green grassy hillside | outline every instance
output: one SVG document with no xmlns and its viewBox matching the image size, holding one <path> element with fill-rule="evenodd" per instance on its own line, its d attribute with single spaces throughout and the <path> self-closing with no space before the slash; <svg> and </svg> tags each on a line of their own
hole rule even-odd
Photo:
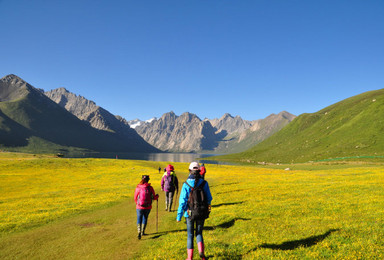
<svg viewBox="0 0 384 260">
<path fill-rule="evenodd" d="M 384 156 L 384 89 L 364 93 L 347 99 L 332 105 L 312 114 L 302 114 L 280 131 L 246 152 L 220 157 L 220 159 L 248 162 L 270 162 L 277 163 L 281 162 L 285 163 L 313 161 L 333 158 L 348 157 L 377 157 Z"/>
</svg>

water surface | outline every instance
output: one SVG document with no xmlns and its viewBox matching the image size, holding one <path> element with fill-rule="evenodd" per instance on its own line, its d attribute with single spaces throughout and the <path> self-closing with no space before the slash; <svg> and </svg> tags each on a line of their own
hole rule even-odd
<svg viewBox="0 0 384 260">
<path fill-rule="evenodd" d="M 198 161 L 199 163 L 214 164 L 223 164 L 230 165 L 234 163 L 232 163 L 210 160 L 206 157 L 218 155 L 220 154 L 211 154 L 189 153 L 73 153 L 71 154 L 66 154 L 65 157 L 74 158 L 107 158 L 120 159 L 143 160 L 150 161 L 173 162 L 184 162 L 186 163 L 194 161 Z"/>
</svg>

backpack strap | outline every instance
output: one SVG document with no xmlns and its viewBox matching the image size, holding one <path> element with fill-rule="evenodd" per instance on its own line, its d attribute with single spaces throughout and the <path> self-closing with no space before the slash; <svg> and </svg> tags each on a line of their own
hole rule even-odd
<svg viewBox="0 0 384 260">
<path fill-rule="evenodd" d="M 186 182 L 183 183 L 187 184 L 191 189 L 195 189 L 196 187 L 201 187 L 205 185 L 206 181 L 204 179 L 203 182 L 198 186 L 197 186 L 197 182 L 195 179 L 195 182 L 194 187 L 193 187 Z"/>
<path fill-rule="evenodd" d="M 195 188 L 193 187 L 186 182 L 183 183 L 187 184 L 191 189 Z"/>
</svg>

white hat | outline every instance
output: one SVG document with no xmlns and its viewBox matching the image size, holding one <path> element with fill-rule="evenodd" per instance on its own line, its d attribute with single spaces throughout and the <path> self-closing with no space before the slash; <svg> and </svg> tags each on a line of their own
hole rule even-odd
<svg viewBox="0 0 384 260">
<path fill-rule="evenodd" d="M 199 163 L 195 162 L 191 162 L 189 166 L 189 170 L 193 170 L 193 168 L 198 168 L 199 170 L 200 166 Z"/>
</svg>

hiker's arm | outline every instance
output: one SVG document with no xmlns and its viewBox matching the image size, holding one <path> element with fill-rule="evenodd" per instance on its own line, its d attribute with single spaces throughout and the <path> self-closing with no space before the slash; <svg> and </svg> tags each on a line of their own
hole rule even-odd
<svg viewBox="0 0 384 260">
<path fill-rule="evenodd" d="M 150 187 L 152 194 L 153 201 L 154 200 L 158 200 L 159 195 L 157 193 L 156 195 L 154 189 L 151 185 Z"/>
<path fill-rule="evenodd" d="M 185 183 L 182 187 L 179 199 L 179 205 L 177 215 L 177 221 L 180 222 L 182 217 L 184 213 L 187 209 L 188 194 L 188 187 Z"/>
<path fill-rule="evenodd" d="M 139 191 L 136 187 L 135 191 L 134 198 L 136 205 L 137 203 L 137 199 L 139 192 Z"/>
</svg>

